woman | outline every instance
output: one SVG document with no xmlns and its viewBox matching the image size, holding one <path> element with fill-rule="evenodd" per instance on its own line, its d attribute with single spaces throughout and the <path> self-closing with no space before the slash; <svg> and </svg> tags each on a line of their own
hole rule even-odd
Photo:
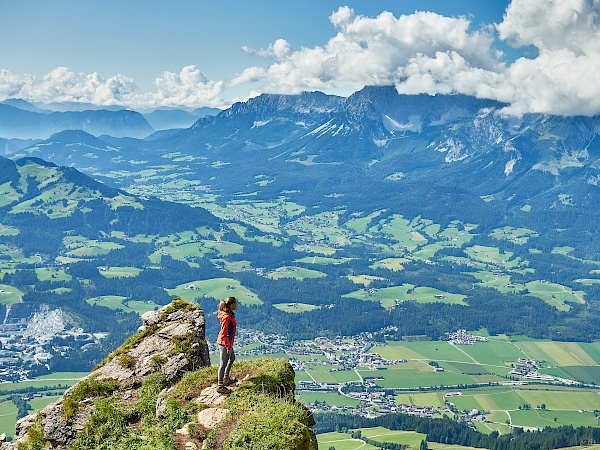
<svg viewBox="0 0 600 450">
<path fill-rule="evenodd" d="M 220 355 L 220 362 L 218 372 L 218 383 L 217 392 L 221 394 L 230 394 L 231 392 L 228 386 L 238 381 L 234 378 L 229 377 L 232 365 L 235 360 L 235 354 L 233 348 L 237 325 L 234 312 L 237 308 L 237 302 L 236 298 L 230 296 L 220 302 L 219 306 L 218 315 L 221 327 L 217 340 L 217 344 Z"/>
</svg>

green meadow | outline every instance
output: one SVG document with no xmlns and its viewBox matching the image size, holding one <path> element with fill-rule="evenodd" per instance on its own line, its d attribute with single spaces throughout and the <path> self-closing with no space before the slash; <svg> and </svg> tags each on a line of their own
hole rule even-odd
<svg viewBox="0 0 600 450">
<path fill-rule="evenodd" d="M 504 226 L 506 227 L 496 229 L 491 232 L 489 236 L 499 240 L 507 240 L 513 243 L 521 245 L 525 244 L 530 238 L 539 236 L 538 232 L 525 228 L 515 228 L 508 226 Z"/>
<path fill-rule="evenodd" d="M 355 284 L 360 284 L 367 287 L 374 281 L 381 281 L 385 280 L 384 278 L 376 276 L 364 275 L 348 275 L 347 278 Z"/>
<path fill-rule="evenodd" d="M 298 259 L 295 261 L 300 263 L 317 264 L 325 265 L 330 264 L 334 265 L 343 264 L 352 260 L 352 258 L 337 258 L 327 257 L 315 255 L 316 256 L 309 256 Z"/>
<path fill-rule="evenodd" d="M 583 291 L 573 291 L 572 289 L 562 285 L 543 281 L 532 281 L 525 285 L 529 291 L 529 295 L 537 297 L 543 300 L 547 303 L 555 307 L 559 310 L 565 311 L 570 309 L 570 305 L 567 303 L 585 303 Z"/>
<path fill-rule="evenodd" d="M 10 226 L 6 226 L 2 224 L 0 224 L 0 236 L 15 236 L 17 235 L 21 232 L 18 228 Z M 0 207 L 2 206 L 0 202 Z M 1 191 L 1 186 L 0 185 L 0 189 Z M 0 198 L 1 196 L 1 192 L 0 193 Z"/>
<path fill-rule="evenodd" d="M 42 281 L 48 281 L 59 282 L 64 281 L 68 282 L 72 280 L 72 276 L 64 271 L 64 269 L 46 268 L 36 268 L 35 271 L 39 280 Z"/>
<path fill-rule="evenodd" d="M 127 300 L 127 297 L 112 295 L 103 296 L 86 299 L 87 303 L 94 306 L 103 306 L 115 310 L 120 310 L 126 312 L 134 312 L 141 316 L 143 314 L 148 311 L 157 309 L 162 306 L 149 301 Z"/>
<path fill-rule="evenodd" d="M 63 244 L 67 250 L 66 256 L 73 258 L 89 258 L 107 254 L 112 250 L 124 248 L 124 246 L 113 242 L 92 240 L 81 236 L 68 236 L 63 239 Z"/>
<path fill-rule="evenodd" d="M 284 266 L 267 273 L 267 277 L 275 280 L 283 278 L 292 278 L 296 279 L 301 280 L 309 278 L 319 278 L 327 276 L 325 273 L 311 269 L 304 268 L 293 266 Z"/>
<path fill-rule="evenodd" d="M 17 418 L 17 414 L 18 410 L 14 403 L 6 397 L 0 397 L 0 433 L 4 433 L 10 438 L 14 437 L 15 431 L 15 425 Z"/>
<path fill-rule="evenodd" d="M 392 430 L 382 427 L 373 427 L 348 430 L 351 431 L 360 431 L 362 436 L 372 439 L 380 443 L 392 443 L 405 445 L 406 450 L 419 450 L 422 441 L 426 439 L 426 435 L 422 433 L 418 433 L 414 431 Z M 376 450 L 379 448 L 366 443 L 359 439 L 353 439 L 349 433 L 331 432 L 317 435 L 318 445 L 318 450 L 328 450 L 333 447 L 337 450 Z M 434 450 L 476 450 L 475 448 L 456 445 L 443 444 L 432 442 L 427 442 L 428 448 Z"/>
<path fill-rule="evenodd" d="M 0 284 L 0 304 L 8 304 L 21 303 L 24 293 L 15 287 L 7 285 Z"/>
<path fill-rule="evenodd" d="M 395 271 L 399 271 L 404 269 L 403 265 L 411 261 L 406 258 L 386 258 L 376 262 L 369 266 L 374 269 L 381 268 L 390 270 Z"/>
<path fill-rule="evenodd" d="M 241 285 L 239 281 L 229 278 L 216 278 L 217 279 L 191 281 L 180 285 L 172 289 L 166 289 L 169 294 L 187 301 L 192 302 L 196 299 L 204 296 L 220 300 L 230 296 L 235 296 L 239 302 L 245 305 L 259 305 L 263 303 L 251 290 Z"/>
<path fill-rule="evenodd" d="M 300 313 L 314 310 L 320 308 L 317 306 L 308 304 L 300 303 L 280 303 L 278 304 L 273 304 L 273 307 L 285 312 L 290 313 Z"/>
<path fill-rule="evenodd" d="M 465 295 L 453 294 L 428 287 L 416 287 L 410 284 L 402 284 L 404 285 L 377 289 L 362 289 L 343 295 L 345 297 L 350 297 L 362 300 L 375 301 L 380 302 L 382 306 L 387 307 L 393 306 L 396 302 L 409 301 L 416 301 L 420 303 L 427 303 L 440 302 L 444 303 L 466 305 L 464 301 Z"/>
<path fill-rule="evenodd" d="M 143 270 L 135 267 L 100 267 L 99 271 L 101 275 L 107 278 L 135 277 Z"/>
</svg>

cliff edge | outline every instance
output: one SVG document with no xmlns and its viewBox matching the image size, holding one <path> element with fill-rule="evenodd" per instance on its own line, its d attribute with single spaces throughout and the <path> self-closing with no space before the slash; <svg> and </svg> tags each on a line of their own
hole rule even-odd
<svg viewBox="0 0 600 450">
<path fill-rule="evenodd" d="M 233 391 L 228 397 L 216 392 L 216 367 L 211 367 L 205 335 L 204 313 L 197 307 L 176 298 L 171 304 L 142 316 L 143 326 L 111 354 L 88 376 L 69 389 L 60 400 L 17 422 L 15 441 L 1 443 L 0 450 L 164 449 L 191 450 L 202 449 L 268 449 L 317 450 L 317 441 L 311 428 L 315 421 L 310 412 L 294 399 L 294 372 L 289 362 L 283 359 L 260 359 L 236 361 L 232 373 L 239 381 L 231 387 Z"/>
</svg>

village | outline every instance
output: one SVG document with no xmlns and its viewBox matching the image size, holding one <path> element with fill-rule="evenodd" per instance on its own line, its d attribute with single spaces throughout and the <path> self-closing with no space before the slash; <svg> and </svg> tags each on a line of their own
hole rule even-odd
<svg viewBox="0 0 600 450">
<path fill-rule="evenodd" d="M 391 329 L 386 329 L 376 333 L 363 333 L 357 336 L 332 338 L 318 337 L 310 341 L 288 343 L 284 336 L 240 331 L 240 344 L 242 348 L 237 354 L 247 357 L 263 355 L 284 355 L 291 363 L 296 373 L 304 372 L 311 378 L 310 372 L 311 366 L 327 366 L 329 372 L 346 371 L 356 371 L 361 381 L 339 382 L 318 382 L 314 379 L 297 381 L 296 392 L 300 397 L 304 394 L 337 394 L 348 398 L 348 404 L 332 405 L 314 395 L 318 399 L 306 405 L 314 412 L 319 411 L 341 412 L 368 417 L 397 412 L 422 417 L 441 417 L 445 415 L 469 424 L 474 420 L 487 422 L 486 411 L 472 410 L 464 411 L 456 409 L 451 398 L 462 395 L 460 390 L 444 392 L 444 406 L 400 404 L 395 401 L 395 395 L 419 391 L 414 389 L 385 389 L 377 384 L 384 376 L 360 376 L 359 367 L 363 367 L 373 371 L 385 370 L 388 366 L 407 363 L 407 359 L 388 360 L 380 356 L 376 351 L 377 347 L 385 345 L 381 339 Z M 581 383 L 575 381 L 538 373 L 536 364 L 540 365 L 545 361 L 535 361 L 521 358 L 513 364 L 514 368 L 510 373 L 513 379 L 507 378 L 506 385 L 520 384 L 526 382 L 540 382 L 565 385 L 577 385 Z M 478 342 L 485 343 L 488 338 L 467 333 L 466 330 L 458 330 L 443 337 L 452 345 L 473 345 Z M 445 371 L 434 360 L 428 363 L 436 373 Z"/>
<path fill-rule="evenodd" d="M 60 310 L 52 310 L 43 307 L 39 312 L 34 313 L 29 319 L 25 318 L 10 317 L 10 309 L 0 326 L 0 383 L 24 381 L 40 374 L 50 372 L 49 361 L 56 356 L 68 358 L 75 348 L 85 351 L 100 346 L 99 340 L 104 336 L 87 333 L 80 328 L 65 329 Z"/>
</svg>

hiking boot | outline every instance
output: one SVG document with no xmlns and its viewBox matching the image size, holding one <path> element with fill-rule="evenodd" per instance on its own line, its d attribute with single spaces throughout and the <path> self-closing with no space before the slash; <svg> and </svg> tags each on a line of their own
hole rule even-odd
<svg viewBox="0 0 600 450">
<path fill-rule="evenodd" d="M 231 392 L 232 391 L 225 386 L 221 384 L 219 384 L 216 390 L 217 393 L 225 395 L 229 395 Z"/>
<path fill-rule="evenodd" d="M 223 383 L 224 386 L 229 386 L 238 382 L 239 381 L 235 378 L 229 377 L 230 376 L 225 376 Z"/>
</svg>

